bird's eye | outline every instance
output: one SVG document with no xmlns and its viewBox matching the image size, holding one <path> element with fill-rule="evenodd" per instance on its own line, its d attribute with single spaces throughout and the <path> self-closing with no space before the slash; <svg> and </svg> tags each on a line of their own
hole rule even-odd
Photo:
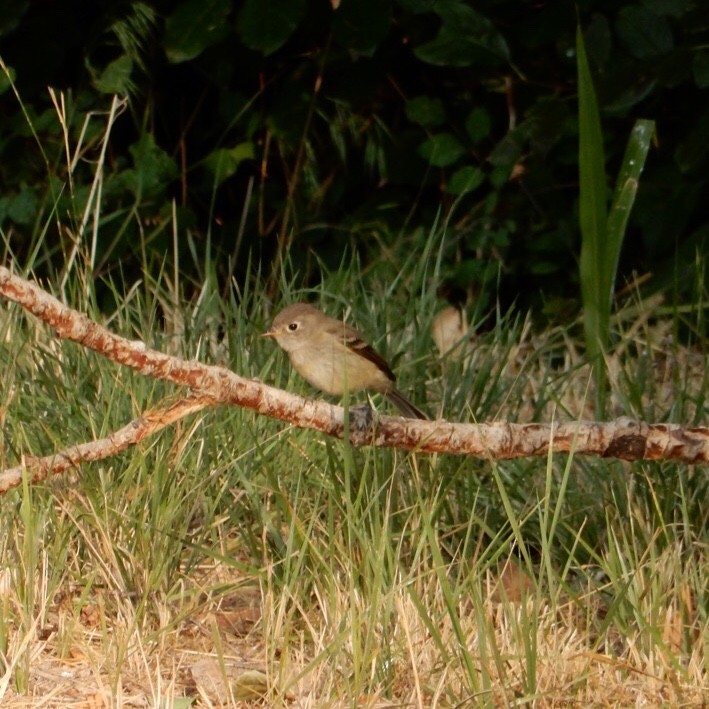
<svg viewBox="0 0 709 709">
<path fill-rule="evenodd" d="M 293 332 L 297 330 L 299 326 L 299 322 L 292 322 L 287 325 L 289 331 Z"/>
</svg>

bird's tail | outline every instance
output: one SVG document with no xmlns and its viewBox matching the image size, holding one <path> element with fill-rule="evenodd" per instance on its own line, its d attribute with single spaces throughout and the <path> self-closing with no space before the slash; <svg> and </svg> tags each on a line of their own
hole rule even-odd
<svg viewBox="0 0 709 709">
<path fill-rule="evenodd" d="M 405 417 L 426 420 L 428 420 L 428 416 L 424 413 L 411 402 L 398 390 L 392 387 L 384 393 L 385 395 L 390 402 L 394 404 Z"/>
</svg>

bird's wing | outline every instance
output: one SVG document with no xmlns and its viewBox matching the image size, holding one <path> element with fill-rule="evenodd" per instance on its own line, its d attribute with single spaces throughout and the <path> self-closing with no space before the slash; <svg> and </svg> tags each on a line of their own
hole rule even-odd
<svg viewBox="0 0 709 709">
<path fill-rule="evenodd" d="M 337 334 L 341 334 L 343 338 L 343 342 L 349 349 L 375 364 L 386 376 L 393 384 L 397 378 L 384 358 L 366 342 L 362 338 L 358 331 L 344 323 L 340 323 Z"/>
</svg>

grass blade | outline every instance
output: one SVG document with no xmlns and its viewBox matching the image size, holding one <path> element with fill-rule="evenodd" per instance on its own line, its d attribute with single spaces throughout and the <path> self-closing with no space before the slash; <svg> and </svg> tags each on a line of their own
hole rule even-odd
<svg viewBox="0 0 709 709">
<path fill-rule="evenodd" d="M 615 280 L 620 252 L 629 216 L 636 197 L 640 176 L 644 167 L 655 130 L 655 121 L 640 119 L 635 123 L 628 142 L 614 192 L 612 204 L 608 218 L 604 265 L 610 277 L 609 289 L 606 295 L 609 309 L 612 300 L 613 284 Z"/>
<path fill-rule="evenodd" d="M 584 310 L 584 325 L 588 357 L 594 368 L 596 388 L 596 414 L 601 416 L 605 407 L 606 376 L 602 356 L 607 346 L 610 309 L 604 295 L 611 288 L 610 275 L 604 267 L 607 214 L 607 193 L 604 151 L 598 106 L 580 26 L 577 30 L 578 103 L 579 113 L 579 169 L 580 191 L 579 216 L 582 241 L 580 260 L 581 292 Z"/>
</svg>

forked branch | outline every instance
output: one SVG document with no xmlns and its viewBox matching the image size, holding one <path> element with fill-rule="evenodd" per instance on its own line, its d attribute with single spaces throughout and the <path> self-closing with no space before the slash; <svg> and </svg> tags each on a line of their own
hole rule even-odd
<svg viewBox="0 0 709 709">
<path fill-rule="evenodd" d="M 709 429 L 702 427 L 689 428 L 671 424 L 651 424 L 624 418 L 605 423 L 580 421 L 550 424 L 483 423 L 479 424 L 452 423 L 443 420 L 425 421 L 386 416 L 363 422 L 352 416 L 348 426 L 346 410 L 323 401 L 306 399 L 238 375 L 225 368 L 184 360 L 150 349 L 142 342 L 130 341 L 111 332 L 83 314 L 69 308 L 40 288 L 0 266 L 0 294 L 20 305 L 54 329 L 59 337 L 70 340 L 147 376 L 166 380 L 189 388 L 190 394 L 166 408 L 151 410 L 105 439 L 73 446 L 46 458 L 25 457 L 21 463 L 34 481 L 75 467 L 86 461 L 102 459 L 118 452 L 185 416 L 208 406 L 229 404 L 241 406 L 300 427 L 315 429 L 334 437 L 343 438 L 347 429 L 351 445 L 390 447 L 422 452 L 440 452 L 496 459 L 542 456 L 551 451 L 635 460 L 675 459 L 692 464 L 709 462 Z M 22 467 L 0 472 L 0 493 L 20 483 Z M 242 332 L 242 338 L 245 343 L 249 333 Z"/>
</svg>

